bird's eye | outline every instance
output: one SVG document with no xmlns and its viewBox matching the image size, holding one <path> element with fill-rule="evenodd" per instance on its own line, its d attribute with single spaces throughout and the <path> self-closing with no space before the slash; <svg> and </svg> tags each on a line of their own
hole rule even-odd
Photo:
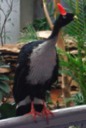
<svg viewBox="0 0 86 128">
<path fill-rule="evenodd" d="M 65 16 L 64 14 L 63 19 L 66 19 L 66 15 Z"/>
</svg>

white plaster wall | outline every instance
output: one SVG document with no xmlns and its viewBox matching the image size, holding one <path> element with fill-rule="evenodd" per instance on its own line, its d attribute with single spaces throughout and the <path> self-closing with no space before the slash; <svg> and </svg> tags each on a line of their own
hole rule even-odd
<svg viewBox="0 0 86 128">
<path fill-rule="evenodd" d="M 20 0 L 13 0 L 13 7 L 10 17 L 8 18 L 12 19 L 6 23 L 6 43 L 16 43 L 18 40 L 20 32 Z M 0 0 L 0 4 L 1 8 L 3 8 L 6 14 L 9 8 L 6 2 L 6 0 L 2 0 L 4 1 L 2 3 L 1 0 Z M 2 12 L 0 10 L 0 28 L 1 28 L 4 21 L 4 16 Z M 10 0 L 7 1 L 10 3 Z"/>
<path fill-rule="evenodd" d="M 21 29 L 27 25 L 33 22 L 34 14 L 34 8 L 35 4 L 34 6 L 34 0 L 20 0 L 20 13 L 21 11 L 20 16 Z"/>
</svg>

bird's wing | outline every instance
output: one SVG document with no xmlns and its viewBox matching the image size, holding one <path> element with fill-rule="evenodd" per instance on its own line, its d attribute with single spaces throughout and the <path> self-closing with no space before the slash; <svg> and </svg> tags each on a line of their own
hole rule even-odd
<svg viewBox="0 0 86 128">
<path fill-rule="evenodd" d="M 19 99 L 15 97 L 16 95 L 17 97 L 17 92 L 18 94 L 21 90 L 24 91 L 24 87 L 26 86 L 27 80 L 26 82 L 26 77 L 29 71 L 29 68 L 30 56 L 33 51 L 33 49 L 39 45 L 40 44 L 44 42 L 42 41 L 34 41 L 36 42 L 32 42 L 27 44 L 23 46 L 20 52 L 18 60 L 18 64 L 16 70 L 14 80 L 14 84 L 13 91 L 14 95 L 15 99 Z"/>
<path fill-rule="evenodd" d="M 33 51 L 33 49 L 37 47 L 38 45 L 43 43 L 45 41 L 42 40 L 38 40 L 40 41 L 35 41 L 27 44 L 23 46 L 20 52 L 18 59 L 18 64 L 22 66 L 28 65 L 26 64 L 29 63 L 30 60 L 29 59 L 30 56 Z"/>
</svg>

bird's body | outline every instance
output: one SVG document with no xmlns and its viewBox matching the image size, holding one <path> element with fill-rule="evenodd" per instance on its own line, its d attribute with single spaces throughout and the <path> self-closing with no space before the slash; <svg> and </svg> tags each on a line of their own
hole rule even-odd
<svg viewBox="0 0 86 128">
<path fill-rule="evenodd" d="M 56 21 L 52 33 L 48 39 L 39 41 L 32 42 L 25 45 L 23 47 L 20 52 L 18 61 L 18 65 L 16 71 L 14 82 L 14 86 L 13 91 L 14 97 L 17 105 L 16 110 L 17 108 L 17 115 L 23 115 L 30 111 L 31 109 L 31 101 L 34 105 L 34 107 L 37 112 L 42 111 L 44 106 L 44 102 L 41 101 L 45 101 L 45 96 L 46 90 L 50 90 L 50 89 L 52 85 L 57 79 L 58 75 L 59 61 L 58 56 L 56 53 L 55 45 L 57 41 L 58 34 L 61 28 L 69 23 L 73 20 L 73 14 L 67 14 L 67 16 L 66 18 L 61 16 L 60 14 L 59 18 Z"/>
<path fill-rule="evenodd" d="M 58 65 L 57 61 L 58 61 L 56 52 L 55 47 L 50 39 L 47 44 L 47 40 L 45 41 L 41 41 L 31 42 L 30 44 L 26 44 L 22 49 L 19 56 L 19 60 L 17 68 L 15 77 L 14 96 L 16 103 L 19 104 L 19 102 L 23 100 L 28 96 L 30 96 L 30 99 L 33 100 L 34 98 L 41 99 L 45 100 L 45 96 L 46 90 L 50 90 L 52 84 L 57 80 L 58 72 L 57 65 Z M 27 105 L 29 103 L 29 99 L 28 101 Z M 29 107 L 28 108 L 29 110 Z"/>
</svg>

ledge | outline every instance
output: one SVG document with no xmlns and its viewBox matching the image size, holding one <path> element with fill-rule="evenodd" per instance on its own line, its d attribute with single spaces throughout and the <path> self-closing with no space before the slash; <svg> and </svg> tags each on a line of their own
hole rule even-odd
<svg viewBox="0 0 86 128">
<path fill-rule="evenodd" d="M 7 127 L 12 128 L 58 128 L 56 127 L 61 128 L 65 128 L 65 126 L 69 126 L 76 124 L 85 123 L 82 128 L 86 128 L 86 105 L 81 105 L 83 106 L 79 106 L 67 108 L 56 110 L 53 111 L 54 115 L 54 117 L 49 117 L 49 123 L 47 123 L 45 119 L 42 117 L 37 117 L 37 121 L 36 124 L 33 120 L 32 116 L 28 116 L 26 115 L 27 116 L 15 117 L 11 118 L 2 120 L 0 120 L 0 128 L 9 128 Z M 70 127 L 66 127 L 68 128 Z"/>
</svg>

